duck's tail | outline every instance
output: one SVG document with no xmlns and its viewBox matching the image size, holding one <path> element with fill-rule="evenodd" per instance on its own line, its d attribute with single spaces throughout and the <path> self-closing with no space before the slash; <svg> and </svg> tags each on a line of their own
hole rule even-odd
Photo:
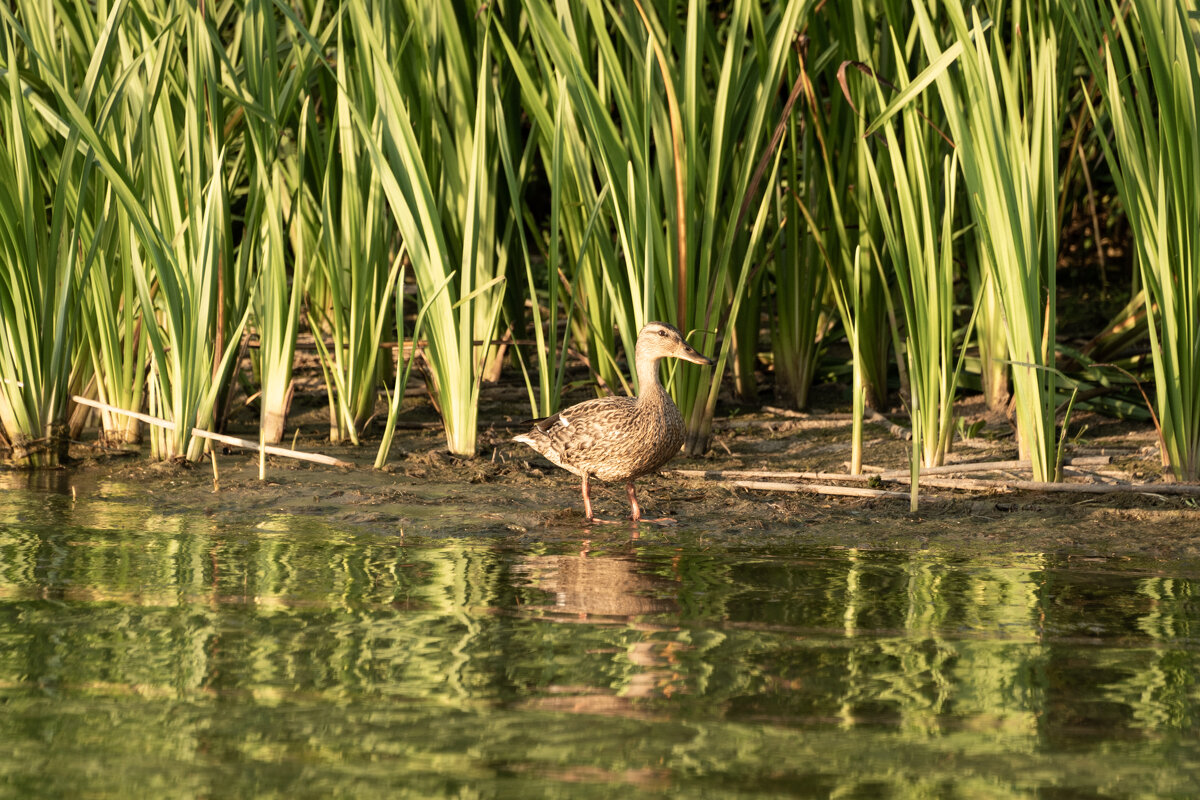
<svg viewBox="0 0 1200 800">
<path fill-rule="evenodd" d="M 548 444 L 545 435 L 536 428 L 528 433 L 518 435 L 513 437 L 512 441 L 528 445 L 529 446 L 540 453 L 544 452 Z"/>
<path fill-rule="evenodd" d="M 545 433 L 556 424 L 566 427 L 568 423 L 561 411 L 550 416 L 539 419 L 529 420 L 524 424 L 533 424 L 533 429 L 527 433 L 513 437 L 512 441 L 523 443 L 544 454 L 551 444 Z"/>
</svg>

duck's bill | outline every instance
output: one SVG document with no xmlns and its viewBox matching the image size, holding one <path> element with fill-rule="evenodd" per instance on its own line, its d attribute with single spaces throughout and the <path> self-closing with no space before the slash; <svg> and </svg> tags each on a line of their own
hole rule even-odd
<svg viewBox="0 0 1200 800">
<path fill-rule="evenodd" d="M 687 351 L 679 355 L 679 358 L 697 364 L 707 366 L 715 366 L 715 360 L 702 355 L 697 351 L 689 347 Z"/>
</svg>

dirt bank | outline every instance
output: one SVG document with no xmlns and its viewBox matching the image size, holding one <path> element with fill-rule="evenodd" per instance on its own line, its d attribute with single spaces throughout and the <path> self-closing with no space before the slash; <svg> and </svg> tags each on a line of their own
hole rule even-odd
<svg viewBox="0 0 1200 800">
<path fill-rule="evenodd" d="M 101 492 L 169 514 L 203 513 L 234 524 L 264 525 L 290 515 L 322 518 L 334 524 L 366 527 L 389 536 L 504 536 L 516 541 L 641 536 L 671 536 L 701 546 L 769 548 L 773 543 L 879 548 L 933 548 L 997 553 L 1054 552 L 1090 557 L 1127 556 L 1174 558 L 1200 557 L 1200 514 L 1195 496 L 1046 493 L 992 489 L 923 488 L 919 513 L 910 514 L 908 500 L 900 497 L 834 497 L 802 492 L 758 491 L 668 473 L 638 482 L 646 515 L 674 517 L 676 525 L 584 525 L 577 480 L 509 438 L 520 429 L 521 407 L 509 386 L 486 393 L 478 459 L 449 456 L 432 410 L 418 401 L 406 414 L 385 470 L 371 470 L 377 438 L 358 448 L 329 446 L 323 404 L 310 398 L 296 408 L 297 449 L 327 453 L 355 463 L 353 468 L 323 467 L 271 456 L 264 481 L 259 481 L 257 457 L 243 451 L 218 452 L 216 480 L 211 465 L 157 464 L 140 455 L 102 453 L 87 445 L 76 448 L 77 466 L 51 473 L 0 473 L 0 486 L 35 486 L 82 494 Z M 670 469 L 740 471 L 755 470 L 845 473 L 850 441 L 850 418 L 834 406 L 800 419 L 768 411 L 720 417 L 712 450 L 704 459 L 676 458 Z M 1163 481 L 1152 428 L 1093 415 L 1078 415 L 1069 429 L 1070 453 L 1089 462 L 1069 477 L 1075 483 Z M 985 413 L 978 400 L 967 400 L 959 409 L 966 423 L 984 423 L 969 440 L 958 437 L 953 461 L 994 461 L 1017 458 L 1009 424 Z M 905 469 L 908 444 L 880 423 L 867 426 L 866 459 L 868 471 Z M 623 486 L 598 484 L 594 491 L 599 515 L 617 520 L 628 513 Z M 1030 477 L 1018 468 L 969 476 L 1004 481 Z M 233 433 L 252 430 L 251 413 L 235 417 Z M 875 482 L 877 488 L 906 492 L 906 485 Z"/>
</svg>

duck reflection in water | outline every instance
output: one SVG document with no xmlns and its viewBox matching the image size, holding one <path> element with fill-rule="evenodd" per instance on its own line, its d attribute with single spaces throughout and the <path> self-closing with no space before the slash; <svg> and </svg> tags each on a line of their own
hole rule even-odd
<svg viewBox="0 0 1200 800">
<path fill-rule="evenodd" d="M 533 586 L 554 597 L 553 604 L 524 606 L 525 610 L 549 621 L 603 625 L 624 624 L 626 628 L 644 632 L 644 637 L 622 648 L 609 650 L 615 661 L 623 657 L 632 667 L 612 686 L 551 686 L 552 696 L 530 700 L 536 707 L 581 713 L 641 716 L 645 713 L 629 702 L 638 698 L 661 697 L 686 691 L 684 675 L 677 667 L 677 656 L 686 646 L 675 639 L 676 625 L 658 625 L 652 618 L 661 616 L 677 619 L 679 610 L 676 600 L 669 595 L 674 590 L 674 583 L 645 573 L 643 564 L 627 557 L 593 557 L 586 544 L 580 555 L 527 556 L 519 569 Z"/>
</svg>

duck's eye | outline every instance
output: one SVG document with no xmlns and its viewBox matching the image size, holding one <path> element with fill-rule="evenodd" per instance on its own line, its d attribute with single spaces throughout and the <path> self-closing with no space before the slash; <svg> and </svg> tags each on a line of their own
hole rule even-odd
<svg viewBox="0 0 1200 800">
<path fill-rule="evenodd" d="M 657 332 L 659 336 L 664 337 L 667 335 L 665 330 L 659 329 Z"/>
</svg>

